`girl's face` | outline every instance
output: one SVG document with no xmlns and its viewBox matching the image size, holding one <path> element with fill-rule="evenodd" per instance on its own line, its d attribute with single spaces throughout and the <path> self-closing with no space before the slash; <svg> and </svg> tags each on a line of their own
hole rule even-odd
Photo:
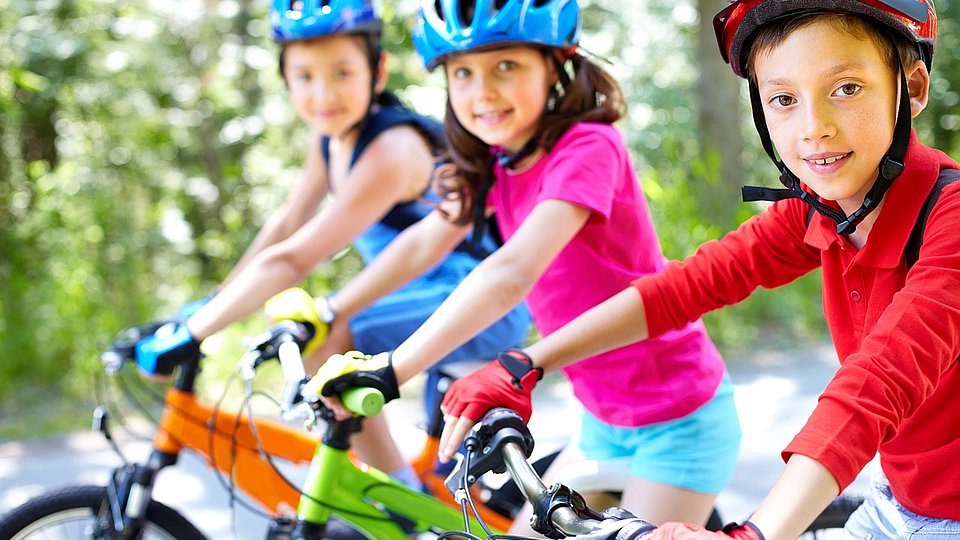
<svg viewBox="0 0 960 540">
<path fill-rule="evenodd" d="M 556 66 L 540 51 L 533 48 L 520 46 L 489 51 L 460 54 L 452 57 L 445 62 L 450 103 L 457 119 L 464 128 L 488 145 L 501 146 L 510 152 L 520 150 L 535 134 L 546 105 L 550 89 L 557 80 Z"/>
<path fill-rule="evenodd" d="M 370 103 L 372 76 L 368 52 L 360 37 L 344 35 L 334 35 L 321 38 L 287 44 L 284 51 L 284 76 L 296 109 L 301 118 L 313 129 L 327 136 L 336 137 L 344 135 L 366 115 Z"/>
</svg>

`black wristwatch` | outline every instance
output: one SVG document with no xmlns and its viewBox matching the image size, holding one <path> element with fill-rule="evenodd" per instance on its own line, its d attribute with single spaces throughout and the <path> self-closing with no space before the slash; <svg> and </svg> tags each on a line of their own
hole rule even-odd
<svg viewBox="0 0 960 540">
<path fill-rule="evenodd" d="M 525 375 L 531 371 L 537 371 L 538 375 L 537 380 L 542 379 L 544 372 L 543 368 L 533 366 L 532 358 L 524 352 L 518 349 L 510 349 L 500 353 L 497 358 L 498 362 L 510 373 L 512 377 L 511 383 L 517 390 L 523 390 L 521 380 Z"/>
</svg>

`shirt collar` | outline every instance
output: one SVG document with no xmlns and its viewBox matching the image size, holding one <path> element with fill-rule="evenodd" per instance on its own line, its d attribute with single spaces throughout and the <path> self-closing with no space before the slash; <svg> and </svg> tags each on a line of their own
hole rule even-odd
<svg viewBox="0 0 960 540">
<path fill-rule="evenodd" d="M 941 167 L 951 161 L 946 156 L 919 143 L 913 130 L 905 159 L 905 168 L 902 174 L 894 181 L 884 197 L 885 201 L 871 230 L 868 240 L 857 256 L 859 264 L 884 268 L 892 268 L 900 264 L 909 237 L 925 200 L 937 178 Z M 805 243 L 822 250 L 829 249 L 832 245 L 840 242 L 840 237 L 836 230 L 836 222 L 815 212 L 805 236 Z M 834 207 L 839 207 L 832 201 L 824 201 Z"/>
</svg>

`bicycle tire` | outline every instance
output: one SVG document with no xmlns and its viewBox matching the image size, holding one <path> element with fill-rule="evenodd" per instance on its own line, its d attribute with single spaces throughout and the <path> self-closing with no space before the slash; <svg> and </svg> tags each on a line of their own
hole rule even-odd
<svg viewBox="0 0 960 540">
<path fill-rule="evenodd" d="M 90 539 L 89 532 L 96 520 L 98 512 L 106 495 L 106 488 L 98 486 L 73 486 L 59 489 L 31 499 L 0 519 L 0 540 L 28 540 L 32 538 L 55 538 L 66 540 L 77 538 Z M 175 510 L 156 501 L 151 501 L 147 508 L 143 533 L 140 538 L 144 540 L 156 539 L 183 540 L 206 540 L 205 536 Z"/>
</svg>

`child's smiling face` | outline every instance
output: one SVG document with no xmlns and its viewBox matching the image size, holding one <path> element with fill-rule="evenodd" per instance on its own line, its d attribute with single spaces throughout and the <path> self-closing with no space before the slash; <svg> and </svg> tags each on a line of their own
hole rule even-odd
<svg viewBox="0 0 960 540">
<path fill-rule="evenodd" d="M 445 64 L 451 107 L 462 126 L 488 145 L 497 145 L 511 151 L 518 151 L 535 135 L 540 119 L 544 112 L 550 88 L 557 80 L 556 68 L 540 50 L 522 46 L 456 55 L 448 59 Z"/>
<path fill-rule="evenodd" d="M 858 208 L 876 179 L 878 166 L 892 142 L 898 99 L 899 74 L 893 69 L 876 40 L 837 29 L 835 25 L 819 20 L 794 31 L 780 43 L 756 54 L 753 67 L 767 123 L 774 145 L 787 167 L 820 196 L 837 202 L 848 213 Z M 918 67 L 910 66 L 908 76 Z"/>
</svg>

